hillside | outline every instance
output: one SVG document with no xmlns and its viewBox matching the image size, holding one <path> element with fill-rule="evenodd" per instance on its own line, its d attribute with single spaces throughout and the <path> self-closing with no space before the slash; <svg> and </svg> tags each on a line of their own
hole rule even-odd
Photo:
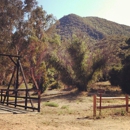
<svg viewBox="0 0 130 130">
<path fill-rule="evenodd" d="M 65 16 L 60 19 L 59 20 L 56 25 L 56 29 L 55 32 L 57 32 L 61 37 L 61 39 L 71 39 L 74 34 L 80 37 L 89 39 L 87 43 L 86 44 L 90 43 L 89 44 L 89 47 L 91 44 L 91 46 L 94 50 L 97 49 L 107 49 L 113 53 L 110 53 L 116 55 L 116 56 L 124 59 L 125 55 L 127 54 L 127 50 L 121 49 L 128 45 L 125 43 L 126 39 L 130 37 L 130 26 L 122 25 L 102 18 L 94 17 L 81 17 L 77 15 L 73 14 L 68 14 L 70 15 Z"/>
<path fill-rule="evenodd" d="M 60 19 L 59 20 L 57 24 L 56 29 L 58 34 L 61 35 L 61 38 L 71 38 L 73 34 L 79 35 L 79 34 L 83 36 L 88 37 L 92 39 L 98 40 L 102 39 L 107 36 L 110 35 L 121 35 L 130 36 L 130 27 L 128 26 L 123 25 L 115 23 L 116 22 L 108 21 L 108 20 L 96 17 L 81 17 L 74 14 L 70 14 L 70 15 L 65 16 Z"/>
</svg>

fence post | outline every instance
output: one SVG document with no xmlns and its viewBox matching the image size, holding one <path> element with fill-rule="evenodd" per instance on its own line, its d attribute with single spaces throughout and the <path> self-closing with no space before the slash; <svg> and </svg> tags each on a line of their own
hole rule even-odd
<svg viewBox="0 0 130 130">
<path fill-rule="evenodd" d="M 2 94 L 3 92 L 1 88 L 0 92 L 1 90 L 1 104 L 2 102 Z"/>
<path fill-rule="evenodd" d="M 126 97 L 126 110 L 128 113 L 128 95 L 124 96 Z"/>
<path fill-rule="evenodd" d="M 14 105 L 16 108 L 17 104 L 17 98 L 18 94 L 17 96 L 18 92 L 18 91 L 19 90 L 15 89 L 15 104 Z"/>
<path fill-rule="evenodd" d="M 42 91 L 38 90 L 38 112 L 40 112 L 40 108 L 41 96 L 41 92 Z"/>
<path fill-rule="evenodd" d="M 102 98 L 102 94 L 100 92 L 100 108 L 99 115 L 101 115 L 101 108 Z"/>
<path fill-rule="evenodd" d="M 9 98 L 9 90 L 6 91 L 7 100 L 7 104 L 8 106 Z"/>
<path fill-rule="evenodd" d="M 28 90 L 26 88 L 25 92 L 26 90 L 25 95 L 25 111 L 27 109 L 27 105 L 28 95 Z"/>
<path fill-rule="evenodd" d="M 96 95 L 94 95 L 93 98 L 93 116 L 96 116 Z"/>
</svg>

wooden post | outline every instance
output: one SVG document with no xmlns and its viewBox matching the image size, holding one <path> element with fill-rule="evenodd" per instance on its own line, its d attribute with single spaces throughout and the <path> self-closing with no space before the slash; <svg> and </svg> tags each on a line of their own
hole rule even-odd
<svg viewBox="0 0 130 130">
<path fill-rule="evenodd" d="M 12 80 L 15 74 L 16 68 L 15 66 L 14 69 L 14 70 L 9 83 L 8 86 L 7 90 L 9 90 L 9 89 L 11 85 Z M 6 96 L 5 94 L 3 101 L 2 101 L 4 105 L 5 99 L 6 101 Z M 3 95 L 3 90 L 2 93 Z"/>
<path fill-rule="evenodd" d="M 1 90 L 1 104 L 2 102 L 2 94 L 3 92 L 1 88 L 0 92 Z"/>
<path fill-rule="evenodd" d="M 96 116 L 96 95 L 94 95 L 93 98 L 93 116 Z"/>
<path fill-rule="evenodd" d="M 42 91 L 38 90 L 38 112 L 40 112 L 40 108 L 41 96 L 41 92 Z"/>
<path fill-rule="evenodd" d="M 26 88 L 25 92 L 26 90 L 25 97 L 25 111 L 27 108 L 27 104 L 28 94 L 28 90 Z"/>
<path fill-rule="evenodd" d="M 102 98 L 102 94 L 100 92 L 100 106 L 99 115 L 101 115 L 101 108 Z"/>
<path fill-rule="evenodd" d="M 15 89 L 14 92 L 15 90 L 15 102 L 14 106 L 16 107 L 17 106 L 17 102 L 18 90 Z"/>
<path fill-rule="evenodd" d="M 7 100 L 7 104 L 8 106 L 9 98 L 9 90 L 6 91 Z"/>
<path fill-rule="evenodd" d="M 128 95 L 126 95 L 126 110 L 128 113 Z"/>
<path fill-rule="evenodd" d="M 25 85 L 26 89 L 28 89 L 28 87 L 25 75 L 24 74 L 23 68 L 19 59 L 19 64 L 23 78 Z M 30 97 L 29 91 L 28 90 L 28 94 L 30 102 L 32 107 L 34 108 L 34 106 L 32 101 Z"/>
</svg>

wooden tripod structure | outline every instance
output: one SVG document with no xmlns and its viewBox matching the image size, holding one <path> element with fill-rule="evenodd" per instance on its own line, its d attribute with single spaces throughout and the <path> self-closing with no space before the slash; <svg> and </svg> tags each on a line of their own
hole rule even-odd
<svg viewBox="0 0 130 130">
<path fill-rule="evenodd" d="M 3 92 L 4 90 L 5 92 L 5 89 L 1 90 L 1 102 L 4 104 L 7 99 L 7 105 L 9 104 L 8 99 L 9 101 L 9 92 L 11 91 L 16 95 L 12 97 L 15 97 L 15 103 L 13 104 L 16 108 L 16 106 L 20 106 L 22 105 L 17 105 L 18 91 L 19 89 L 20 91 L 19 86 L 19 76 L 20 72 L 21 72 L 23 79 L 23 80 L 25 84 L 26 89 L 24 89 L 20 90 L 23 91 L 25 90 L 26 96 L 22 98 L 26 99 L 25 100 L 25 106 L 21 106 L 24 107 L 26 108 L 24 109 L 30 108 L 34 110 L 35 108 L 33 104 L 32 99 L 36 99 L 35 98 L 31 98 L 29 92 L 30 91 L 28 87 L 25 75 L 23 69 L 22 65 L 20 61 L 21 56 L 16 55 L 0 54 L 0 56 L 4 56 L 9 57 L 9 59 L 13 62 L 14 66 L 14 71 L 13 69 L 12 75 L 6 90 L 6 94 L 4 96 Z M 38 92 L 38 108 L 35 110 L 39 110 L 37 111 L 40 112 L 40 90 L 36 91 Z M 16 80 L 14 88 L 12 91 L 10 88 L 13 78 L 15 78 L 15 82 Z M 27 107 L 27 99 L 29 99 L 30 103 L 31 103 L 31 107 Z M 3 95 L 4 97 L 4 99 L 2 99 L 2 97 Z"/>
</svg>

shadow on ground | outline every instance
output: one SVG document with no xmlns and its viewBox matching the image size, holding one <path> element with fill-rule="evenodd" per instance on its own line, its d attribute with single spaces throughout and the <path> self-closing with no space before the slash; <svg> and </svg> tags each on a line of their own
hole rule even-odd
<svg viewBox="0 0 130 130">
<path fill-rule="evenodd" d="M 48 101 L 52 99 L 63 99 L 70 100 L 71 101 L 72 100 L 76 100 L 79 96 L 80 94 L 81 93 L 76 90 L 70 90 L 72 91 L 64 90 L 47 90 L 47 92 L 43 93 L 41 96 L 41 101 Z"/>
<path fill-rule="evenodd" d="M 80 98 L 82 96 L 87 96 L 85 97 L 89 96 L 90 97 L 96 94 L 98 97 L 100 93 L 100 89 L 101 91 L 103 90 L 102 96 L 107 97 L 117 97 L 123 95 L 123 94 L 120 88 L 116 86 L 112 86 L 108 84 L 97 84 L 93 86 L 91 86 L 91 88 L 87 91 L 89 92 L 79 92 L 78 90 L 74 89 L 68 90 L 70 89 L 66 90 L 58 90 L 54 89 L 52 90 L 48 90 L 44 93 L 43 93 L 41 97 L 41 101 L 48 101 L 52 99 L 64 99 L 72 101 L 78 99 L 76 98 Z"/>
</svg>

